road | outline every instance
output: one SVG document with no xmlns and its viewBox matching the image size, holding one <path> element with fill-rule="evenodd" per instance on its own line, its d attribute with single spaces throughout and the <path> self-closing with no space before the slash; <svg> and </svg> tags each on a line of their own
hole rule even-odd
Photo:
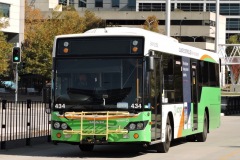
<svg viewBox="0 0 240 160">
<path fill-rule="evenodd" d="M 211 132 L 208 136 L 207 141 L 203 143 L 199 142 L 186 142 L 185 139 L 180 139 L 174 142 L 168 153 L 165 154 L 161 153 L 156 153 L 153 149 L 145 150 L 138 146 L 127 145 L 111 146 L 96 146 L 93 152 L 80 152 L 77 146 L 65 144 L 54 145 L 50 143 L 41 144 L 32 146 L 6 150 L 0 150 L 0 160 L 10 160 L 14 159 L 23 160 L 57 160 L 61 159 L 65 160 L 82 159 L 96 160 L 105 159 L 118 159 L 125 160 L 123 159 L 144 160 L 240 160 L 240 115 L 237 116 L 221 116 L 221 127 Z"/>
</svg>

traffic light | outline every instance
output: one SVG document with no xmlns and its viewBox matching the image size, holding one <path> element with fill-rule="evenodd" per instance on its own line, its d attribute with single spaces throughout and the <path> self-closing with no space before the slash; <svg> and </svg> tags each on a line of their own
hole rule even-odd
<svg viewBox="0 0 240 160">
<path fill-rule="evenodd" d="M 21 51 L 20 47 L 13 47 L 12 54 L 12 59 L 13 63 L 17 63 L 21 62 Z"/>
</svg>

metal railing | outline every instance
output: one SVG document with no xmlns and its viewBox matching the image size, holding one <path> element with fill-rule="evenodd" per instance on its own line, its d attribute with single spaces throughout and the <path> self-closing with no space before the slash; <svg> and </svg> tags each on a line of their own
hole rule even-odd
<svg viewBox="0 0 240 160">
<path fill-rule="evenodd" d="M 35 138 L 42 137 L 47 137 L 47 141 L 50 141 L 50 115 L 45 112 L 46 105 L 50 105 L 47 103 L 37 102 L 29 100 L 25 101 L 16 102 L 12 101 L 3 100 L 1 101 L 0 102 L 0 141 L 1 149 L 6 149 L 6 146 L 8 142 L 10 142 L 20 140 L 25 140 L 26 144 L 27 145 L 31 145 L 31 141 Z"/>
</svg>

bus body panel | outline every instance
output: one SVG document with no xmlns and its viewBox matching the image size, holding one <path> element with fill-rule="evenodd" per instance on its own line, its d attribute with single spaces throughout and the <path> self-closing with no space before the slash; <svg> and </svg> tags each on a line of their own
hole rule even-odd
<svg viewBox="0 0 240 160">
<path fill-rule="evenodd" d="M 151 140 L 151 135 L 150 131 L 151 129 L 150 120 L 151 116 L 151 112 L 142 112 L 138 114 L 139 115 L 128 117 L 123 117 L 119 118 L 109 117 L 108 124 L 108 129 L 111 130 L 123 129 L 131 122 L 135 122 L 135 123 L 144 121 L 146 126 L 143 130 L 133 130 L 123 134 L 115 134 L 107 133 L 108 132 L 106 128 L 107 124 L 106 123 L 106 118 L 97 119 L 93 118 L 84 118 L 83 122 L 83 126 L 82 131 L 87 130 L 84 134 L 88 134 L 86 132 L 94 132 L 97 136 L 94 138 L 100 140 L 105 137 L 106 133 L 108 135 L 107 143 L 116 142 L 150 142 Z M 60 130 L 52 129 L 52 139 L 53 141 L 76 142 L 81 143 L 80 133 L 81 127 L 81 119 L 68 119 L 63 116 L 59 115 L 59 113 L 57 112 L 52 112 L 52 119 L 54 119 L 53 124 L 56 120 L 62 123 L 65 122 L 70 127 L 69 131 L 79 131 L 79 133 L 70 134 L 66 133 L 65 134 L 63 130 Z M 84 135 L 82 138 L 83 140 L 89 138 L 87 137 L 91 138 L 94 136 L 90 135 Z M 61 136 L 59 139 L 57 136 L 58 132 L 59 134 L 60 132 Z M 134 134 L 136 134 L 140 135 L 136 138 L 134 138 Z M 104 135 L 97 135 L 102 133 Z"/>
</svg>

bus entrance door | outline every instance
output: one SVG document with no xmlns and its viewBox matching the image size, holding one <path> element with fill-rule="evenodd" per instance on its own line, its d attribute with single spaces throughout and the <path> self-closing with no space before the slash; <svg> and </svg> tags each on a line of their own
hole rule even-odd
<svg viewBox="0 0 240 160">
<path fill-rule="evenodd" d="M 193 110 L 193 129 L 196 130 L 198 129 L 198 94 L 197 90 L 198 92 L 197 87 L 198 86 L 197 83 L 198 83 L 197 76 L 197 62 L 192 61 L 191 64 L 191 69 L 192 67 L 191 71 L 192 77 L 191 75 L 192 79 L 192 94 L 191 98 L 192 96 Z"/>
<path fill-rule="evenodd" d="M 162 71 L 161 63 L 159 58 L 155 58 L 155 67 L 154 71 L 150 72 L 150 82 L 151 80 L 150 87 L 151 92 L 150 96 L 152 107 L 152 122 L 151 133 L 151 137 L 152 141 L 159 140 L 161 139 L 161 133 L 162 125 L 161 127 L 162 113 L 162 102 L 161 98 L 162 92 L 162 77 L 161 79 L 162 75 L 161 73 Z"/>
</svg>

